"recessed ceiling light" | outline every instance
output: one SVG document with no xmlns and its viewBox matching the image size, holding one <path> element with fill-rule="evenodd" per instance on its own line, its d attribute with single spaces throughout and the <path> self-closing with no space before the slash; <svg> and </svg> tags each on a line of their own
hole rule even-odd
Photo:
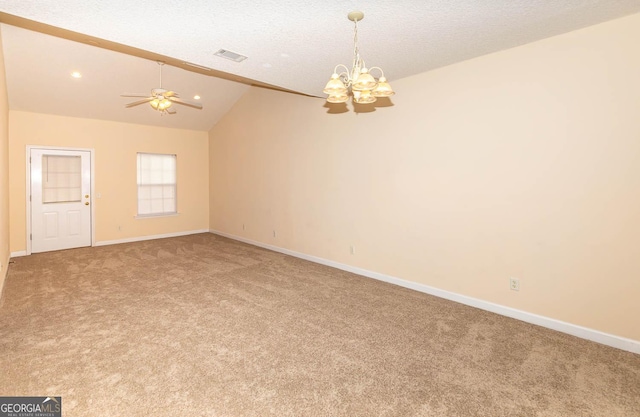
<svg viewBox="0 0 640 417">
<path fill-rule="evenodd" d="M 195 95 L 193 98 L 193 99 L 198 100 L 201 98 L 199 95 Z"/>
<path fill-rule="evenodd" d="M 81 78 L 82 76 L 81 72 L 75 71 L 71 73 L 71 76 L 74 78 Z"/>
</svg>

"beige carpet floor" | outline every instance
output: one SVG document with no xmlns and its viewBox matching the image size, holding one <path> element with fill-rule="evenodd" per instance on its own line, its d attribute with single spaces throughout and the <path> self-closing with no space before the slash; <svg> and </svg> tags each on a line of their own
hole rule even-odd
<svg viewBox="0 0 640 417">
<path fill-rule="evenodd" d="M 19 258 L 10 267 L 0 311 L 0 396 L 62 396 L 64 417 L 235 416 L 557 416 L 640 417 L 640 356 L 381 282 L 212 235 L 202 234 L 168 239 L 46 253 Z"/>
</svg>

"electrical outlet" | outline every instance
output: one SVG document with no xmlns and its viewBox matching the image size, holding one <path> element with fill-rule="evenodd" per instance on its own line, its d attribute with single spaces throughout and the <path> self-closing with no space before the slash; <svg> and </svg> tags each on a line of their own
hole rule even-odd
<svg viewBox="0 0 640 417">
<path fill-rule="evenodd" d="M 355 246 L 351 245 L 353 246 L 350 246 L 350 254 L 353 255 L 355 254 Z"/>
<path fill-rule="evenodd" d="M 510 278 L 510 289 L 514 291 L 519 291 L 520 287 L 520 283 L 519 279 L 515 278 Z"/>
<path fill-rule="evenodd" d="M 276 232 L 277 231 L 273 230 L 273 237 L 276 238 Z"/>
<path fill-rule="evenodd" d="M 245 229 L 245 225 L 243 222 L 242 227 L 243 232 Z"/>
</svg>

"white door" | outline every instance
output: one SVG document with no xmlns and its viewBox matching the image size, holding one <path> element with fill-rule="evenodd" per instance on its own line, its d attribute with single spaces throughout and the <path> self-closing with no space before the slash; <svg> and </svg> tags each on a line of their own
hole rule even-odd
<svg viewBox="0 0 640 417">
<path fill-rule="evenodd" d="M 31 149 L 30 154 L 31 206 L 31 253 L 42 252 L 87 246 L 91 246 L 91 209 L 90 205 L 91 177 L 91 159 L 90 151 Z"/>
</svg>

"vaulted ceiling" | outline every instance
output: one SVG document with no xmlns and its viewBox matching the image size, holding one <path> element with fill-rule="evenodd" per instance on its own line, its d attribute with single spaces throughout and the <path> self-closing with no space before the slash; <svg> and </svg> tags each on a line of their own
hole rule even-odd
<svg viewBox="0 0 640 417">
<path fill-rule="evenodd" d="M 366 17 L 358 24 L 360 51 L 368 66 L 381 66 L 391 83 L 395 80 L 482 55 L 527 43 L 634 13 L 640 12 L 640 0 L 433 0 L 379 0 L 372 2 L 341 0 L 319 2 L 226 0 L 137 1 L 65 0 L 47 1 L 25 0 L 1 0 L 0 18 L 10 109 L 208 131 L 252 84 L 323 98 L 322 90 L 336 63 L 351 64 L 353 49 L 353 24 L 346 17 L 351 10 L 362 10 Z M 147 92 L 159 86 L 159 68 L 155 60 L 167 61 L 163 71 L 163 87 L 179 92 L 185 100 L 199 94 L 203 110 L 178 106 L 176 115 L 162 116 L 147 105 L 127 109 L 123 106 L 131 100 L 119 96 L 125 92 Z M 249 57 L 241 63 L 213 55 L 221 48 Z M 82 72 L 80 80 L 69 76 L 72 71 Z"/>
</svg>

